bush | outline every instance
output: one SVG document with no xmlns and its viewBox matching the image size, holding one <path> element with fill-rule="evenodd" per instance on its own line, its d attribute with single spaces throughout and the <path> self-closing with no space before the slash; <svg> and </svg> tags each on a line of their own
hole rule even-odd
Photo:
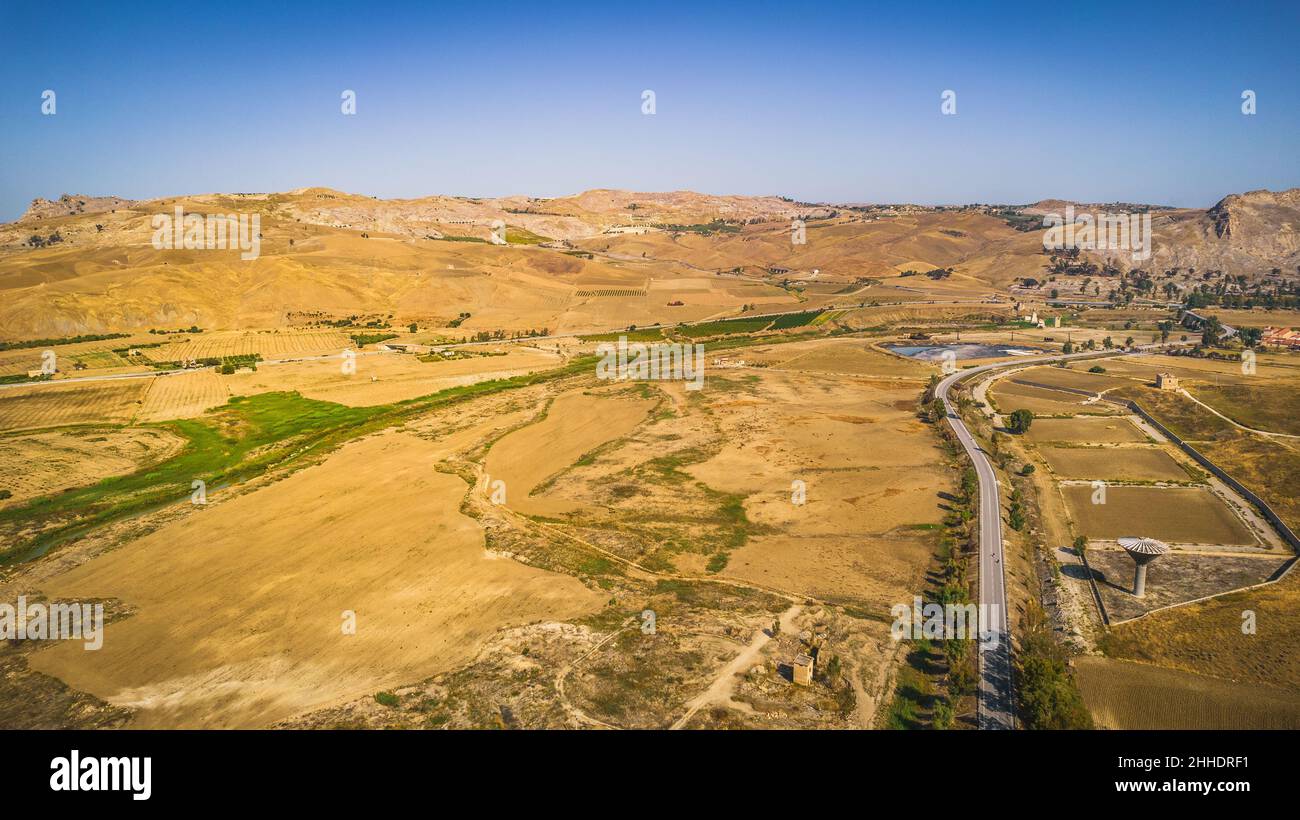
<svg viewBox="0 0 1300 820">
<path fill-rule="evenodd" d="M 1023 477 L 1031 474 L 1035 471 L 1035 466 L 1030 463 L 1026 463 L 1021 467 L 1020 473 Z"/>
<path fill-rule="evenodd" d="M 375 701 L 388 708 L 396 708 L 399 704 L 399 698 L 391 692 L 386 691 L 382 691 L 374 695 Z"/>
<path fill-rule="evenodd" d="M 1088 372 L 1093 373 L 1104 373 L 1106 372 L 1105 368 L 1104 368 L 1099 365 L 1095 365 L 1090 367 Z"/>
<path fill-rule="evenodd" d="M 8 498 L 12 497 L 12 492 L 7 489 L 0 489 L 0 500 L 8 499 Z"/>
<path fill-rule="evenodd" d="M 224 375 L 229 375 L 234 374 L 236 369 L 234 364 L 229 363 L 221 365 L 220 372 Z"/>
</svg>

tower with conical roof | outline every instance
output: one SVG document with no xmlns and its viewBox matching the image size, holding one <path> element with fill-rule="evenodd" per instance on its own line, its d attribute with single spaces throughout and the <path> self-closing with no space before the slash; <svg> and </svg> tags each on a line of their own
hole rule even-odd
<svg viewBox="0 0 1300 820">
<path fill-rule="evenodd" d="M 1147 565 L 1159 557 L 1169 552 L 1169 547 L 1164 543 L 1154 539 L 1138 537 L 1122 537 L 1117 540 L 1119 544 L 1135 562 L 1135 571 L 1133 593 L 1138 598 L 1144 597 L 1147 571 Z"/>
</svg>

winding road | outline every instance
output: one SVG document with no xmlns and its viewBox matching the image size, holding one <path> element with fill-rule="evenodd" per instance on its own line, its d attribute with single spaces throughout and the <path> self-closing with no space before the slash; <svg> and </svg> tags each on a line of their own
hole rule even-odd
<svg viewBox="0 0 1300 820">
<path fill-rule="evenodd" d="M 943 402 L 947 419 L 974 466 L 978 477 L 979 497 L 978 521 L 979 533 L 979 602 L 987 614 L 987 624 L 983 622 L 979 656 L 979 681 L 977 703 L 979 729 L 1014 729 L 1015 725 L 1011 639 L 1006 617 L 1008 609 L 1005 583 L 1001 513 L 997 477 L 988 455 L 966 427 L 949 395 L 949 390 L 957 381 L 991 370 L 1069 359 L 1116 355 L 1116 353 L 1088 351 L 1083 353 L 1037 357 L 1027 357 L 960 370 L 943 378 L 936 387 L 935 396 Z"/>
</svg>

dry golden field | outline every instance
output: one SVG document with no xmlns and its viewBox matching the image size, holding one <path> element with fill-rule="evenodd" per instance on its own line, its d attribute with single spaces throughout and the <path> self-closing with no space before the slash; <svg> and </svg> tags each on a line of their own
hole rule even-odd
<svg viewBox="0 0 1300 820">
<path fill-rule="evenodd" d="M 1221 545 L 1253 545 L 1258 543 L 1256 538 L 1228 506 L 1205 488 L 1167 488 L 1136 486 L 1109 486 L 1105 488 L 1105 504 L 1090 503 L 1095 489 L 1085 484 L 1063 486 L 1061 490 L 1079 530 L 1090 538 L 1111 540 L 1122 536 L 1137 535 L 1177 543 Z"/>
<path fill-rule="evenodd" d="M 150 380 L 137 419 L 142 422 L 150 422 L 193 417 L 226 403 L 230 395 L 223 377 L 211 369 L 206 369 L 158 376 Z"/>
<path fill-rule="evenodd" d="M 877 349 L 872 342 L 860 339 L 841 338 L 832 340 L 816 339 L 767 347 L 757 346 L 736 353 L 735 358 L 774 369 L 888 377 L 926 378 L 939 371 L 936 366 L 894 355 Z"/>
<path fill-rule="evenodd" d="M 1072 479 L 1092 479 L 1122 481 L 1190 481 L 1192 477 L 1164 449 L 1157 447 L 1044 447 L 1038 450 L 1057 477 Z"/>
<path fill-rule="evenodd" d="M 1081 417 L 1062 419 L 1036 419 L 1027 434 L 1028 440 L 1038 443 L 1054 442 L 1088 444 L 1126 443 L 1149 441 L 1144 433 L 1135 426 L 1126 418 L 1095 418 Z"/>
<path fill-rule="evenodd" d="M 571 465 L 586 453 L 633 431 L 656 404 L 655 400 L 612 397 L 589 391 L 575 391 L 558 396 L 546 411 L 545 418 L 511 433 L 495 443 L 489 453 L 485 466 L 490 491 L 498 480 L 504 482 L 507 506 L 528 515 L 558 516 L 581 509 L 580 504 L 543 492 L 533 495 L 538 485 Z"/>
<path fill-rule="evenodd" d="M 142 349 L 141 353 L 150 360 L 161 362 L 259 354 L 266 360 L 335 353 L 354 344 L 346 332 L 333 329 L 284 329 L 254 331 L 221 331 L 205 333 L 195 338 L 183 337 L 181 341 L 170 342 L 159 347 Z"/>
<path fill-rule="evenodd" d="M 496 629 L 543 619 L 570 619 L 600 607 L 601 599 L 574 579 L 487 555 L 481 528 L 457 510 L 468 488 L 460 478 L 433 470 L 439 458 L 477 435 L 473 428 L 436 443 L 398 432 L 371 437 L 345 447 L 323 464 L 246 495 L 208 507 L 52 579 L 42 590 L 53 597 L 117 598 L 138 611 L 107 627 L 103 649 L 93 653 L 64 642 L 33 654 L 30 666 L 113 703 L 134 708 L 138 727 L 253 727 L 464 664 Z M 347 612 L 356 613 L 355 635 L 341 629 Z"/>
<path fill-rule="evenodd" d="M 28 386 L 0 388 L 0 431 L 41 428 L 81 424 L 122 424 L 130 422 L 140 408 L 140 403 L 151 381 L 148 377 L 62 384 L 50 383 Z"/>
<path fill-rule="evenodd" d="M 91 484 L 111 476 L 124 474 L 175 454 L 184 443 L 181 438 L 165 430 L 102 428 L 89 428 L 0 436 L 0 488 L 12 492 L 12 499 L 0 502 L 0 506 L 14 504 L 34 497 L 56 493 L 67 488 Z"/>
<path fill-rule="evenodd" d="M 1051 366 L 1029 368 L 1009 376 L 1010 380 L 1027 382 L 1054 387 L 1058 386 L 1097 392 L 1128 384 L 1128 379 L 1104 374 L 1087 373 L 1087 368 L 1094 365 L 1080 365 L 1076 364 L 1071 367 L 1063 368 Z M 1104 360 L 1095 365 L 1105 367 L 1109 371 L 1108 362 Z"/>
<path fill-rule="evenodd" d="M 358 354 L 354 358 L 355 370 L 349 373 L 343 371 L 344 360 L 341 356 L 282 364 L 260 365 L 256 371 L 245 370 L 222 378 L 231 395 L 249 395 L 272 391 L 293 390 L 307 397 L 354 406 L 369 406 L 411 399 L 454 387 L 544 370 L 562 364 L 561 355 L 521 345 L 505 347 L 505 355 L 489 355 L 442 361 L 424 362 L 412 355 L 394 353 Z"/>
<path fill-rule="evenodd" d="M 1300 729 L 1300 694 L 1256 683 L 1239 683 L 1192 673 L 1125 661 L 1085 656 L 1076 661 L 1076 675 L 1081 692 L 1097 726 L 1106 729 Z"/>
<path fill-rule="evenodd" d="M 1300 576 L 1293 571 L 1276 583 L 1153 614 L 1116 626 L 1107 636 L 1102 647 L 1111 658 L 1135 660 L 1244 683 L 1256 683 L 1300 693 L 1300 633 L 1294 628 L 1297 606 L 1300 602 Z M 1254 633 L 1246 632 L 1247 612 L 1254 616 Z"/>
<path fill-rule="evenodd" d="M 1088 402 L 1087 397 L 1062 391 L 1019 384 L 1004 378 L 995 383 L 988 392 L 1000 412 L 1006 414 L 1018 409 L 1025 409 L 1042 416 L 1083 414 L 1094 415 L 1113 415 L 1123 412 L 1115 405 L 1102 401 Z"/>
<path fill-rule="evenodd" d="M 75 374 L 75 363 L 82 363 L 86 369 L 96 371 L 93 375 L 142 370 L 146 368 L 132 366 L 113 349 L 157 340 L 157 336 L 138 334 L 132 337 L 0 351 L 0 376 L 12 375 L 40 369 L 44 352 L 51 349 L 56 355 L 55 364 L 62 374 Z"/>
</svg>

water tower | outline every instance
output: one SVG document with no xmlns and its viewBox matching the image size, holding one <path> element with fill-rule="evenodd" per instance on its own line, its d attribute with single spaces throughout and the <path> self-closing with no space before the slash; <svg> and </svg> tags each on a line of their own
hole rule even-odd
<svg viewBox="0 0 1300 820">
<path fill-rule="evenodd" d="M 1151 538 L 1129 537 L 1120 537 L 1118 543 L 1134 561 L 1136 566 L 1134 580 L 1133 594 L 1140 598 L 1144 596 L 1147 570 L 1147 565 L 1159 557 L 1169 552 L 1169 548 L 1165 543 Z"/>
</svg>

